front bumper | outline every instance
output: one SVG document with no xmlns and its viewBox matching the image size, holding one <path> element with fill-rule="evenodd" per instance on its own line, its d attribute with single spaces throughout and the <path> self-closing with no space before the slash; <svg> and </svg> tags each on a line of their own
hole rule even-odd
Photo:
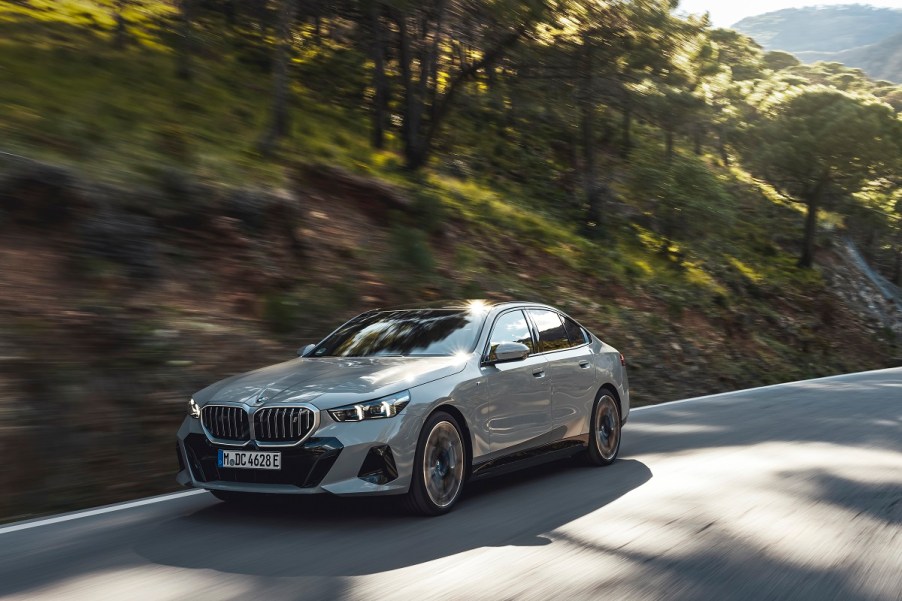
<svg viewBox="0 0 902 601">
<path fill-rule="evenodd" d="M 196 418 L 186 417 L 178 433 L 179 483 L 185 486 L 215 490 L 284 494 L 389 495 L 406 493 L 409 488 L 420 419 L 416 411 L 405 412 L 395 418 L 351 423 L 335 423 L 323 411 L 323 422 L 312 437 L 295 447 L 271 448 L 258 448 L 253 443 L 241 450 L 281 451 L 283 468 L 277 471 L 217 467 L 217 453 L 221 446 L 209 441 Z"/>
<path fill-rule="evenodd" d="M 218 451 L 221 447 L 209 441 L 203 434 L 191 433 L 182 442 L 184 453 L 183 459 L 192 479 L 199 484 L 277 485 L 290 486 L 304 489 L 317 487 L 339 457 L 343 447 L 336 438 L 310 438 L 300 446 L 281 449 L 282 470 L 260 470 L 217 467 Z"/>
</svg>

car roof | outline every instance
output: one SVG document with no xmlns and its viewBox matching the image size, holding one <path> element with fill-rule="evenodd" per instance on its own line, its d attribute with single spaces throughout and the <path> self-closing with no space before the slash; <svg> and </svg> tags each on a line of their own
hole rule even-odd
<svg viewBox="0 0 902 601">
<path fill-rule="evenodd" d="M 382 308 L 376 310 L 381 311 L 406 310 L 428 309 L 443 310 L 463 310 L 468 309 L 475 304 L 481 304 L 487 309 L 492 309 L 505 306 L 514 305 L 542 305 L 544 304 L 530 301 L 496 301 L 484 299 L 460 299 L 458 300 L 439 300 L 415 304 Z"/>
</svg>

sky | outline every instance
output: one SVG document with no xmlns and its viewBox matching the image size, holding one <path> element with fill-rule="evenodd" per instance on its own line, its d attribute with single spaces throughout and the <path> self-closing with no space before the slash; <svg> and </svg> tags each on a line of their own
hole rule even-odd
<svg viewBox="0 0 902 601">
<path fill-rule="evenodd" d="M 868 4 L 874 6 L 902 9 L 902 0 L 752 0 L 680 0 L 680 7 L 677 11 L 694 14 L 710 13 L 714 25 L 718 27 L 729 27 L 745 17 L 758 15 L 787 8 L 800 8 L 813 5 L 862 4 Z"/>
</svg>

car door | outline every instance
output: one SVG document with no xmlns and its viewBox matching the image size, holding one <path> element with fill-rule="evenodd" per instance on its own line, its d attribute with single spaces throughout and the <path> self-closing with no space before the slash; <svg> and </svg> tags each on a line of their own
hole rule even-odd
<svg viewBox="0 0 902 601">
<path fill-rule="evenodd" d="M 482 408 L 485 427 L 488 433 L 491 454 L 501 454 L 505 450 L 518 450 L 541 444 L 551 429 L 551 383 L 546 370 L 547 362 L 544 356 L 532 354 L 522 361 L 483 365 L 482 370 L 488 389 L 488 398 Z M 505 312 L 498 316 L 493 325 L 486 350 L 486 358 L 491 361 L 495 347 L 502 342 L 518 342 L 527 345 L 535 354 L 536 344 L 528 323 L 522 310 L 517 309 Z"/>
<path fill-rule="evenodd" d="M 585 333 L 572 319 L 546 309 L 528 309 L 528 314 L 536 328 L 540 351 L 548 359 L 547 370 L 552 386 L 552 429 L 555 439 L 573 438 L 588 433 L 588 421 L 596 390 L 596 373 L 593 354 Z"/>
</svg>

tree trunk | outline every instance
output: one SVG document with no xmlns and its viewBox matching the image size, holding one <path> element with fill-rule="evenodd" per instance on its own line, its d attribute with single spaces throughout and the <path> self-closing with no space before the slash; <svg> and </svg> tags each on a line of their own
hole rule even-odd
<svg viewBox="0 0 902 601">
<path fill-rule="evenodd" d="M 811 198 L 807 204 L 807 210 L 802 252 L 797 265 L 802 268 L 810 268 L 813 266 L 817 228 L 817 214 L 819 209 L 817 199 Z"/>
<path fill-rule="evenodd" d="M 270 125 L 260 144 L 261 153 L 265 156 L 271 155 L 275 147 L 277 140 L 287 135 L 289 130 L 288 102 L 289 98 L 289 80 L 288 65 L 290 56 L 292 27 L 294 19 L 295 0 L 281 0 L 278 27 L 278 41 L 274 63 L 272 104 Z"/>
<path fill-rule="evenodd" d="M 429 19 L 421 12 L 418 37 L 412 38 L 410 28 L 411 19 L 399 10 L 394 10 L 394 19 L 398 27 L 398 37 L 399 65 L 404 93 L 402 136 L 404 144 L 405 167 L 409 170 L 415 170 L 425 165 L 431 152 L 434 140 L 447 115 L 460 88 L 482 70 L 496 63 L 508 48 L 515 44 L 525 32 L 530 23 L 523 23 L 514 31 L 500 37 L 495 45 L 484 50 L 478 60 L 469 63 L 456 73 L 448 73 L 448 80 L 439 88 L 436 66 L 443 36 L 442 23 L 445 2 L 438 2 L 433 13 L 436 23 L 433 29 L 429 31 Z M 414 57 L 411 50 L 412 40 L 417 44 L 416 63 L 419 68 L 419 77 L 414 82 L 413 71 Z"/>
<path fill-rule="evenodd" d="M 320 7 L 319 2 L 315 2 L 314 25 L 314 41 L 317 46 L 322 46 L 322 16 Z"/>
<path fill-rule="evenodd" d="M 418 58 L 420 68 L 416 87 L 411 84 L 412 101 L 409 105 L 409 119 L 410 145 L 405 151 L 406 165 L 409 170 L 417 170 L 426 164 L 432 140 L 436 130 L 436 125 L 442 119 L 437 113 L 438 88 L 436 68 L 443 30 L 443 18 L 446 4 L 444 0 L 438 0 L 434 7 L 436 22 L 431 41 L 427 46 L 425 40 L 428 27 L 425 21 L 421 26 L 421 34 L 423 38 Z M 431 110 L 430 118 L 424 128 L 424 116 L 428 106 Z M 435 84 L 430 88 L 430 80 Z"/>
<path fill-rule="evenodd" d="M 372 112 L 372 135 L 371 140 L 374 148 L 383 149 L 385 141 L 385 125 L 388 101 L 388 82 L 385 71 L 385 44 L 381 17 L 382 5 L 377 2 L 371 2 L 369 7 L 372 32 L 372 56 L 374 65 L 373 74 L 373 80 L 374 94 Z"/>
<path fill-rule="evenodd" d="M 894 261 L 893 282 L 898 286 L 902 286 L 902 247 L 896 246 L 895 245 L 894 250 L 895 259 Z"/>
<path fill-rule="evenodd" d="M 817 232 L 817 219 L 823 194 L 830 182 L 830 174 L 829 170 L 825 170 L 815 186 L 805 197 L 807 209 L 802 253 L 798 262 L 798 266 L 802 268 L 809 268 L 813 267 Z"/>
<path fill-rule="evenodd" d="M 594 61 L 595 55 L 595 47 L 591 40 L 584 38 L 583 42 L 584 58 L 585 87 L 580 99 L 582 140 L 584 167 L 584 183 L 587 206 L 587 221 L 596 228 L 600 225 L 601 217 L 599 202 L 599 192 L 597 178 L 597 154 L 595 129 L 596 109 L 596 78 Z"/>
<path fill-rule="evenodd" d="M 668 128 L 665 132 L 665 144 L 666 146 L 665 157 L 668 164 L 672 163 L 674 156 L 674 133 L 672 129 Z"/>
<path fill-rule="evenodd" d="M 410 42 L 406 15 L 401 14 L 397 19 L 398 31 L 398 52 L 404 98 L 402 114 L 402 138 L 405 158 L 405 162 L 408 168 L 415 169 L 413 165 L 416 153 L 416 141 L 417 135 L 415 114 L 417 110 L 417 100 L 414 96 L 414 88 L 412 80 L 412 72 Z"/>
<path fill-rule="evenodd" d="M 720 156 L 722 165 L 725 167 L 729 167 L 731 163 L 730 162 L 730 158 L 727 149 L 726 133 L 722 127 L 718 129 L 718 149 Z"/>
<path fill-rule="evenodd" d="M 126 21 L 124 17 L 123 12 L 126 4 L 126 0 L 117 0 L 115 5 L 114 18 L 116 25 L 116 29 L 114 41 L 114 47 L 119 50 L 123 49 L 125 47 L 127 40 L 127 36 Z"/>
<path fill-rule="evenodd" d="M 186 80 L 191 80 L 193 76 L 192 51 L 193 40 L 192 37 L 192 9 L 193 0 L 179 0 L 180 15 L 179 38 L 179 45 L 177 53 L 177 68 L 176 73 L 179 78 Z"/>
<path fill-rule="evenodd" d="M 236 22 L 236 9 L 235 0 L 225 0 L 222 6 L 222 10 L 227 26 L 231 28 L 235 26 Z"/>
<path fill-rule="evenodd" d="M 632 140 L 631 136 L 632 124 L 632 107 L 625 105 L 622 112 L 621 131 L 621 144 L 620 157 L 623 159 L 627 159 L 631 153 L 632 147 Z"/>
</svg>

